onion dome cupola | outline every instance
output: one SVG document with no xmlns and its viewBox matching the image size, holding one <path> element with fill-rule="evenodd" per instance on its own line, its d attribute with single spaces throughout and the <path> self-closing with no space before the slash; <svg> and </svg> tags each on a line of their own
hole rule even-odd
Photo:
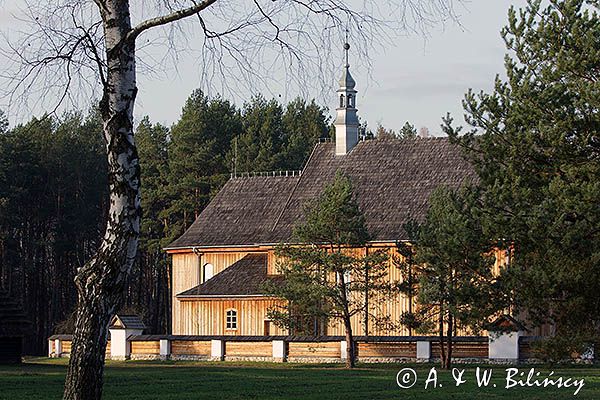
<svg viewBox="0 0 600 400">
<path fill-rule="evenodd" d="M 339 103 L 336 112 L 336 118 L 334 122 L 336 142 L 336 155 L 345 155 L 358 143 L 359 133 L 359 123 L 357 115 L 356 98 L 355 82 L 351 75 L 349 68 L 348 56 L 350 45 L 346 42 L 344 46 L 346 61 L 341 78 L 339 82 L 340 86 L 337 91 Z"/>
</svg>

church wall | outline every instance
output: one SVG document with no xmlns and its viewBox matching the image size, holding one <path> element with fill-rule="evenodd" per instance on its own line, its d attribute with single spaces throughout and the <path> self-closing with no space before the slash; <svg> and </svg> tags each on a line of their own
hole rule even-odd
<svg viewBox="0 0 600 400">
<path fill-rule="evenodd" d="M 181 314 L 180 303 L 175 296 L 182 292 L 200 284 L 200 258 L 192 252 L 187 253 L 177 253 L 172 255 L 172 334 L 183 334 L 183 322 L 181 318 Z"/>
<path fill-rule="evenodd" d="M 236 335 L 247 336 L 278 335 L 287 335 L 287 331 L 276 327 L 273 323 L 268 323 L 268 332 L 265 332 L 265 321 L 268 321 L 267 312 L 269 308 L 283 304 L 282 300 L 260 297 L 250 297 L 246 298 L 224 298 L 184 300 L 180 301 L 181 319 L 181 334 L 188 335 Z M 237 311 L 237 330 L 226 329 L 226 312 L 233 309 Z"/>
<path fill-rule="evenodd" d="M 207 263 L 212 263 L 215 275 L 253 251 L 269 252 L 267 270 L 268 275 L 277 274 L 276 264 L 279 261 L 272 248 L 262 247 L 258 249 L 250 248 L 238 249 L 227 248 L 203 250 L 200 256 L 193 253 L 173 253 L 173 284 L 172 333 L 188 335 L 264 335 L 267 309 L 275 304 L 273 299 L 265 300 L 260 298 L 207 300 L 179 300 L 174 296 L 203 282 L 203 266 Z M 417 308 L 416 299 L 409 299 L 406 295 L 399 294 L 391 298 L 374 295 L 369 299 L 369 308 L 371 315 L 368 324 L 368 331 L 365 331 L 364 315 L 360 313 L 352 317 L 353 333 L 358 336 L 404 336 L 415 335 L 417 333 L 397 324 L 403 312 Z M 387 248 L 390 254 L 390 265 L 387 272 L 388 282 L 402 281 L 402 274 L 393 261 L 401 258 L 394 245 L 381 243 L 371 247 L 369 251 Z M 227 307 L 240 309 L 240 329 L 236 332 L 227 332 L 224 327 L 224 311 Z M 328 325 L 326 335 L 341 336 L 345 334 L 343 324 L 340 320 L 332 320 Z M 495 252 L 496 261 L 492 271 L 497 274 L 509 261 L 505 252 L 499 250 Z M 546 335 L 549 330 L 548 326 L 534 330 L 535 334 Z M 270 324 L 271 335 L 283 334 L 274 325 Z M 458 335 L 473 335 L 472 331 L 458 330 Z M 351 250 L 362 255 L 366 251 L 362 248 Z M 391 326 L 381 320 L 386 317 L 396 326 Z M 362 296 L 358 301 L 363 304 Z"/>
</svg>

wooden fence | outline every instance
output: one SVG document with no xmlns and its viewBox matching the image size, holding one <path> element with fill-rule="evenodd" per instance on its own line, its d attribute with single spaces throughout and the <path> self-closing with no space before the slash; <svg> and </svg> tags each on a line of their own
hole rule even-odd
<svg viewBox="0 0 600 400">
<path fill-rule="evenodd" d="M 170 335 L 137 335 L 122 335 L 127 341 L 124 345 L 115 342 L 111 348 L 111 340 L 108 341 L 106 355 L 107 359 L 167 359 L 273 361 L 304 362 L 343 362 L 346 358 L 346 343 L 343 337 L 245 336 L 192 336 Z M 420 362 L 435 361 L 440 358 L 440 345 L 437 337 L 356 337 L 357 360 L 363 362 Z M 456 337 L 453 349 L 453 358 L 458 362 L 484 362 L 490 360 L 490 350 L 491 342 L 486 335 L 476 337 Z M 69 357 L 72 337 L 68 335 L 56 335 L 49 338 L 49 357 Z M 518 342 L 519 359 L 531 359 L 530 341 L 522 337 Z M 124 349 L 125 353 L 118 353 L 119 349 Z M 121 337 L 114 334 L 114 338 Z"/>
</svg>

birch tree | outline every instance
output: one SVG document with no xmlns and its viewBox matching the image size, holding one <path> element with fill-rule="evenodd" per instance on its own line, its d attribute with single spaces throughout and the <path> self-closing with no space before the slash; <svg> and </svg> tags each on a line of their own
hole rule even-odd
<svg viewBox="0 0 600 400">
<path fill-rule="evenodd" d="M 365 57 L 372 43 L 384 40 L 389 32 L 425 29 L 439 19 L 454 15 L 454 0 L 398 0 L 398 4 L 377 5 L 365 4 L 361 10 L 344 1 L 318 0 L 295 0 L 234 2 L 225 0 L 130 2 L 126 0 L 104 0 L 84 1 L 68 0 L 29 2 L 25 0 L 26 12 L 23 23 L 28 24 L 16 41 L 9 37 L 2 52 L 7 66 L 3 73 L 2 93 L 10 106 L 8 110 L 47 107 L 53 112 L 66 103 L 78 105 L 92 97 L 99 96 L 108 167 L 110 204 L 104 237 L 95 256 L 79 269 L 75 279 L 78 295 L 76 327 L 64 394 L 65 399 L 100 399 L 102 391 L 107 326 L 111 316 L 122 302 L 124 287 L 137 253 L 141 213 L 140 188 L 140 166 L 133 132 L 138 68 L 156 72 L 154 59 L 138 57 L 150 47 L 164 45 L 173 59 L 177 60 L 177 51 L 200 42 L 200 74 L 211 84 L 218 82 L 224 87 L 265 84 L 274 66 L 281 66 L 291 79 L 303 79 L 308 83 L 316 76 L 326 76 L 328 60 L 333 61 L 333 45 L 337 46 L 345 29 L 349 29 L 357 46 Z M 234 80 L 223 79 L 230 69 Z M 158 34 L 149 34 L 150 30 L 158 30 Z"/>
</svg>

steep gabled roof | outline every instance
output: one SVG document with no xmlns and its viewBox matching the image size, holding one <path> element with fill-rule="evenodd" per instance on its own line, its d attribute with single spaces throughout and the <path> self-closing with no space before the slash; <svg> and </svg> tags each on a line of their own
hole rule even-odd
<svg viewBox="0 0 600 400">
<path fill-rule="evenodd" d="M 135 315 L 126 315 L 118 314 L 113 317 L 109 325 L 109 328 L 115 329 L 146 329 L 145 325 L 139 316 Z"/>
<path fill-rule="evenodd" d="M 367 227 L 374 241 L 391 241 L 408 239 L 402 227 L 409 219 L 422 220 L 426 214 L 428 197 L 436 187 L 443 186 L 455 188 L 468 180 L 476 180 L 472 166 L 461 156 L 459 147 L 451 144 L 447 138 L 419 138 L 400 140 L 371 140 L 358 143 L 347 155 L 335 156 L 335 143 L 321 143 L 316 146 L 300 177 L 258 177 L 230 179 L 219 193 L 187 231 L 167 248 L 179 248 L 197 246 L 224 246 L 270 244 L 289 241 L 293 227 L 303 217 L 303 209 L 308 200 L 318 197 L 326 184 L 332 181 L 337 171 L 342 171 L 351 178 L 358 203 L 365 216 Z"/>
<path fill-rule="evenodd" d="M 258 176 L 230 179 L 190 227 L 183 235 L 168 246 L 168 248 L 188 247 L 192 246 L 243 245 L 273 242 L 271 230 L 278 215 L 284 206 L 290 193 L 299 180 L 298 176 L 292 177 L 272 177 Z"/>
<path fill-rule="evenodd" d="M 216 275 L 202 284 L 177 295 L 177 298 L 195 297 L 238 296 L 250 296 L 263 295 L 262 287 L 267 281 L 272 280 L 278 282 L 282 280 L 281 276 L 267 276 L 267 253 L 251 253 Z"/>
</svg>

